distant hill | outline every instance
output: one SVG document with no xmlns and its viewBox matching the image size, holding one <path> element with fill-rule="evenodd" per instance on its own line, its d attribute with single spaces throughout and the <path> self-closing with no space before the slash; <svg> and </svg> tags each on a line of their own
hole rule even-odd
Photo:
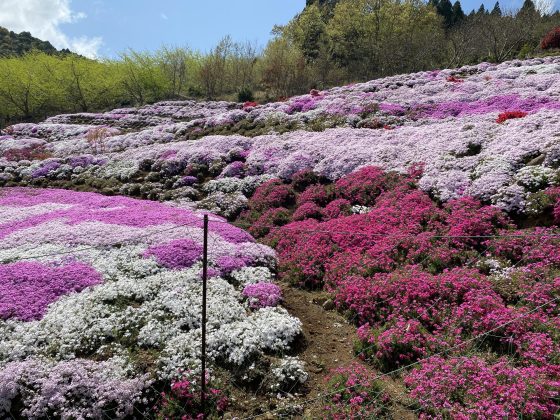
<svg viewBox="0 0 560 420">
<path fill-rule="evenodd" d="M 58 50 L 49 42 L 41 40 L 32 36 L 29 32 L 22 32 L 18 34 L 0 26 L 0 56 L 20 56 L 34 49 L 50 54 L 67 54 L 71 53 L 68 49 Z"/>
</svg>

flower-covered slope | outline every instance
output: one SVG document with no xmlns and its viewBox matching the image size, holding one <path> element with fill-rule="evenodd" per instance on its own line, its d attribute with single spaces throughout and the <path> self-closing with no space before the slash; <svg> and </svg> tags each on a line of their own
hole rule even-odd
<svg viewBox="0 0 560 420">
<path fill-rule="evenodd" d="M 131 110 L 117 110 L 103 114 L 80 114 L 55 117 L 39 124 L 21 124 L 11 127 L 0 139 L 0 182 L 6 185 L 55 185 L 156 199 L 206 200 L 202 205 L 229 217 L 244 206 L 255 186 L 274 176 L 289 178 L 299 170 L 310 168 L 334 181 L 362 166 L 375 165 L 388 170 L 404 171 L 413 163 L 425 163 L 425 170 L 419 186 L 444 201 L 466 195 L 476 197 L 511 211 L 525 212 L 527 193 L 550 185 L 554 170 L 560 163 L 560 58 L 549 57 L 491 65 L 486 63 L 455 69 L 396 76 L 292 98 L 287 101 L 258 106 L 223 103 L 166 102 Z M 207 182 L 220 177 L 218 182 Z"/>
<path fill-rule="evenodd" d="M 559 274 L 558 225 L 560 221 L 560 58 L 552 57 L 396 76 L 305 95 L 266 105 L 181 101 L 97 114 L 60 115 L 38 124 L 17 124 L 0 133 L 0 268 L 0 417 L 15 408 L 25 417 L 37 418 L 62 414 L 71 417 L 125 416 L 152 403 L 143 399 L 152 389 L 181 378 L 182 370 L 197 370 L 200 338 L 201 214 L 193 209 L 208 209 L 237 222 L 278 251 L 280 275 L 300 286 L 327 286 L 339 309 L 347 311 L 358 326 L 359 355 L 385 372 L 421 360 L 416 369 L 402 371 L 405 385 L 425 416 L 502 418 L 517 415 L 548 418 L 558 411 L 559 357 Z M 275 252 L 217 216 L 210 217 L 209 349 L 212 366 L 228 370 L 239 384 L 269 388 L 261 374 L 263 365 L 276 384 L 305 381 L 299 360 L 282 356 L 301 331 L 300 322 L 277 305 L 283 296 L 274 283 Z M 165 204 L 64 190 L 20 187 L 52 187 L 169 201 Z M 360 407 L 353 390 L 350 411 Z M 378 403 L 386 396 L 366 394 Z"/>
<path fill-rule="evenodd" d="M 0 191 L 0 338 L 0 417 L 8 416 L 12 408 L 28 419 L 55 416 L 78 418 L 99 417 L 104 409 L 111 418 L 132 415 L 132 409 L 150 408 L 147 396 L 154 394 L 151 384 L 181 377 L 182 371 L 198 369 L 200 351 L 202 214 L 186 209 L 158 203 L 61 190 L 21 188 L 5 188 Z M 256 243 L 250 235 L 212 215 L 209 224 L 208 348 L 211 364 L 238 372 L 265 357 L 281 365 L 283 358 L 273 356 L 285 352 L 300 331 L 300 322 L 277 305 L 279 291 L 275 290 L 267 305 L 255 305 L 241 293 L 247 284 L 271 281 L 276 256 L 270 248 Z"/>
<path fill-rule="evenodd" d="M 306 287 L 324 286 L 333 294 L 335 303 L 358 327 L 357 354 L 382 371 L 398 369 L 425 418 L 441 418 L 444 412 L 452 418 L 506 418 L 518 416 L 547 419 L 559 412 L 560 354 L 560 230 L 560 189 L 547 189 L 540 198 L 540 227 L 518 229 L 505 212 L 469 197 L 452 200 L 442 205 L 418 188 L 417 181 L 420 171 L 414 167 L 407 176 L 385 172 L 375 167 L 365 167 L 331 184 L 309 171 L 297 173 L 290 184 L 273 179 L 257 189 L 240 219 L 253 234 L 276 247 L 279 257 L 279 271 L 285 280 Z M 366 393 L 374 409 L 380 409 L 384 404 Z"/>
</svg>

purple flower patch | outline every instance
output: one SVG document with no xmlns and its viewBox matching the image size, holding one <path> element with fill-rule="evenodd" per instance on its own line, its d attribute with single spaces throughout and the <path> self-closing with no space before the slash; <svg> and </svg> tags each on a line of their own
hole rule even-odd
<svg viewBox="0 0 560 420">
<path fill-rule="evenodd" d="M 190 239 L 179 239 L 160 245 L 150 247 L 143 255 L 146 258 L 153 256 L 159 264 L 167 268 L 174 269 L 190 268 L 194 263 L 200 259 L 203 250 L 201 245 Z"/>
<path fill-rule="evenodd" d="M 273 283 L 261 282 L 254 284 L 248 284 L 244 289 L 242 294 L 248 298 L 250 308 L 257 309 L 267 307 L 273 307 L 278 305 L 282 298 L 282 293 L 280 288 Z"/>
<path fill-rule="evenodd" d="M 19 262 L 0 266 L 0 318 L 5 320 L 13 318 L 24 321 L 40 319 L 43 315 L 48 305 L 64 295 L 73 292 L 79 292 L 89 286 L 102 283 L 102 276 L 91 267 L 85 264 L 77 262 L 57 267 L 42 264 L 35 262 Z"/>
</svg>

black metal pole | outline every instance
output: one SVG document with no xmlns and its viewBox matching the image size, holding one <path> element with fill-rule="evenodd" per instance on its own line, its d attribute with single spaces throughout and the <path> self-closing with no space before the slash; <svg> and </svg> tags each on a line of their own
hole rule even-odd
<svg viewBox="0 0 560 420">
<path fill-rule="evenodd" d="M 206 417 L 205 412 L 206 414 L 206 322 L 207 288 L 207 276 L 208 254 L 208 215 L 205 214 L 203 221 L 203 250 L 202 293 L 202 336 L 201 359 L 201 405 L 204 418 Z"/>
</svg>

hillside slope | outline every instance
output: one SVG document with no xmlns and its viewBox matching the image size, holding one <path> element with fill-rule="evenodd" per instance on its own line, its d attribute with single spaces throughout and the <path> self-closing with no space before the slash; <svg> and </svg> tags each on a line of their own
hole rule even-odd
<svg viewBox="0 0 560 420">
<path fill-rule="evenodd" d="M 153 416 L 180 405 L 194 409 L 192 377 L 198 370 L 201 214 L 203 208 L 228 219 L 211 215 L 209 361 L 213 374 L 237 399 L 234 416 L 306 415 L 311 418 L 510 418 L 553 418 L 560 410 L 558 391 L 560 372 L 560 56 L 402 75 L 320 91 L 269 104 L 178 101 L 97 113 L 59 115 L 37 124 L 17 124 L 0 133 L 0 259 L 0 286 L 9 298 L 0 301 L 0 375 L 9 385 L 0 397 L 0 415 L 16 406 L 21 415 L 51 416 L 48 383 L 64 384 L 62 372 L 72 372 L 72 387 L 63 387 L 52 408 L 67 413 L 66 401 L 83 401 L 79 414 L 95 417 L 97 405 L 119 418 L 137 410 Z M 283 288 L 286 305 L 301 321 L 280 307 Z M 340 312 L 318 321 L 325 309 Z M 348 337 L 355 326 L 354 347 Z"/>
<path fill-rule="evenodd" d="M 101 114 L 60 115 L 39 124 L 21 124 L 10 127 L 0 139 L 2 181 L 6 185 L 39 185 L 53 181 L 63 187 L 97 184 L 94 188 L 106 192 L 153 198 L 199 198 L 221 191 L 232 201 L 243 201 L 242 184 L 256 185 L 272 175 L 288 179 L 299 170 L 309 168 L 333 181 L 364 165 L 376 165 L 388 170 L 404 171 L 413 164 L 422 163 L 425 167 L 420 182 L 422 188 L 444 201 L 464 195 L 470 195 L 512 211 L 523 212 L 527 194 L 536 187 L 526 185 L 538 182 L 546 186 L 560 157 L 560 147 L 557 138 L 560 128 L 560 58 L 549 58 L 509 62 L 498 65 L 484 64 L 456 69 L 397 76 L 292 98 L 285 102 L 256 106 L 227 103 L 165 102 L 138 108 L 121 109 Z M 203 181 L 217 176 L 221 179 L 207 184 L 183 180 L 189 166 L 197 165 Z"/>
<path fill-rule="evenodd" d="M 48 54 L 67 53 L 72 53 L 68 50 L 64 50 L 58 51 L 50 42 L 41 40 L 32 36 L 29 32 L 16 33 L 0 26 L 0 56 L 20 56 L 32 50 L 37 50 Z"/>
</svg>

